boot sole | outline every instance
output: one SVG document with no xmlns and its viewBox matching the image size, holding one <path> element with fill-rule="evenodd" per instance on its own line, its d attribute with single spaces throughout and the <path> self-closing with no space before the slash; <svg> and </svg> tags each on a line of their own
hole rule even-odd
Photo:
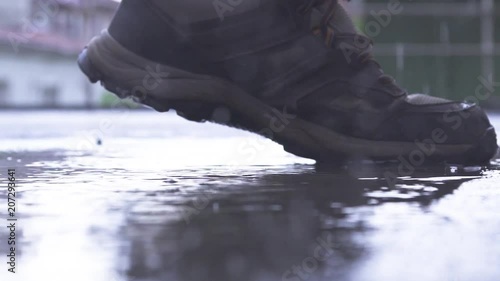
<svg viewBox="0 0 500 281">
<path fill-rule="evenodd" d="M 435 144 L 435 149 L 430 155 L 421 154 L 422 150 L 416 143 L 377 141 L 355 138 L 335 132 L 297 117 L 285 120 L 278 114 L 277 110 L 245 92 L 234 84 L 221 78 L 193 73 L 147 60 L 127 50 L 105 31 L 101 35 L 94 38 L 78 57 L 78 66 L 93 84 L 99 82 L 108 90 L 123 98 L 131 95 L 144 104 L 161 112 L 169 110 L 169 102 L 182 101 L 225 105 L 231 112 L 235 112 L 254 123 L 254 128 L 261 128 L 257 132 L 283 145 L 285 150 L 296 155 L 328 163 L 342 163 L 350 159 L 396 160 L 399 156 L 410 157 L 414 154 L 424 155 L 425 162 L 448 161 L 463 163 L 487 164 L 497 151 L 496 135 L 493 128 L 489 128 L 476 144 Z"/>
</svg>

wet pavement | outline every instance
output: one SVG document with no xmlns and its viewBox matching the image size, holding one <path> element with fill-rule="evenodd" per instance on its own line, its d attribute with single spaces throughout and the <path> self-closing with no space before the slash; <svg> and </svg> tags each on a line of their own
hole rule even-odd
<svg viewBox="0 0 500 281">
<path fill-rule="evenodd" d="M 1 257 L 0 280 L 142 281 L 185 280 L 226 281 L 311 280 L 396 281 L 403 280 L 434 281 L 500 281 L 500 183 L 500 160 L 493 161 L 492 167 L 468 167 L 445 165 L 418 167 L 402 176 L 397 164 L 362 164 L 339 168 L 314 166 L 313 162 L 286 154 L 278 145 L 251 134 L 214 125 L 187 122 L 174 115 L 149 112 L 95 111 L 89 112 L 0 112 L 0 181 L 7 185 L 7 168 L 15 168 L 17 185 L 16 208 L 16 274 L 7 272 L 7 197 L 3 188 L 0 194 L 1 234 L 0 249 Z M 491 115 L 492 121 L 500 130 L 500 115 Z"/>
</svg>

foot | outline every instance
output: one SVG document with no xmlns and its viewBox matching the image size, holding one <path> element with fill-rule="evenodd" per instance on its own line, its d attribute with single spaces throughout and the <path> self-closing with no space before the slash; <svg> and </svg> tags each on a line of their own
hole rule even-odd
<svg viewBox="0 0 500 281">
<path fill-rule="evenodd" d="M 488 163 L 497 151 L 496 135 L 486 115 L 477 105 L 451 101 L 419 94 L 409 95 L 381 70 L 370 54 L 371 43 L 368 39 L 350 32 L 339 31 L 333 15 L 338 6 L 331 1 L 268 1 L 264 4 L 245 4 L 236 15 L 226 14 L 212 7 L 189 18 L 179 16 L 177 9 L 191 9 L 180 4 L 175 7 L 158 0 L 145 1 L 123 0 L 109 29 L 91 41 L 78 59 L 80 67 L 92 82 L 100 81 L 107 89 L 121 97 L 130 97 L 161 112 L 173 109 L 181 116 L 194 121 L 210 121 L 244 129 L 263 135 L 283 145 L 284 149 L 294 154 L 324 162 L 339 162 L 354 158 L 368 158 L 376 160 L 393 160 L 399 157 L 412 157 L 421 161 L 445 161 L 480 164 Z"/>
</svg>

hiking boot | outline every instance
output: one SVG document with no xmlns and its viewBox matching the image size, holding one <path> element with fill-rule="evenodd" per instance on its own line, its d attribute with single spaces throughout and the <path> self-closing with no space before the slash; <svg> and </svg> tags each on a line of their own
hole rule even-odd
<svg viewBox="0 0 500 281">
<path fill-rule="evenodd" d="M 416 162 L 445 161 L 461 163 L 487 163 L 497 151 L 496 135 L 484 112 L 476 105 L 451 101 L 419 94 L 411 95 L 395 84 L 394 79 L 385 75 L 371 56 L 369 39 L 356 34 L 348 17 L 336 1 L 279 0 L 275 1 L 215 1 L 193 0 L 177 1 L 147 0 L 123 0 L 108 29 L 92 40 L 79 56 L 79 66 L 92 82 L 100 81 L 105 88 L 123 98 L 130 97 L 161 112 L 172 109 L 188 120 L 214 122 L 255 132 L 282 144 L 286 151 L 322 162 L 343 162 L 350 159 L 396 160 L 400 157 L 412 157 Z"/>
</svg>

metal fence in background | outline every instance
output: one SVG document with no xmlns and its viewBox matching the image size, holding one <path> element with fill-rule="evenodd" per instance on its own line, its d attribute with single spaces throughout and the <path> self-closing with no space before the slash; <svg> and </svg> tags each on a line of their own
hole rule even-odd
<svg viewBox="0 0 500 281">
<path fill-rule="evenodd" d="M 386 71 L 396 77 L 400 83 L 411 92 L 421 92 L 454 99 L 462 99 L 474 95 L 482 78 L 495 80 L 495 69 L 500 69 L 500 25 L 496 16 L 500 15 L 500 0 L 437 0 L 433 1 L 401 0 L 359 0 L 352 3 L 351 11 L 358 20 L 358 28 L 375 41 L 374 52 Z M 499 89 L 486 101 L 480 101 L 483 106 L 500 108 Z"/>
</svg>

